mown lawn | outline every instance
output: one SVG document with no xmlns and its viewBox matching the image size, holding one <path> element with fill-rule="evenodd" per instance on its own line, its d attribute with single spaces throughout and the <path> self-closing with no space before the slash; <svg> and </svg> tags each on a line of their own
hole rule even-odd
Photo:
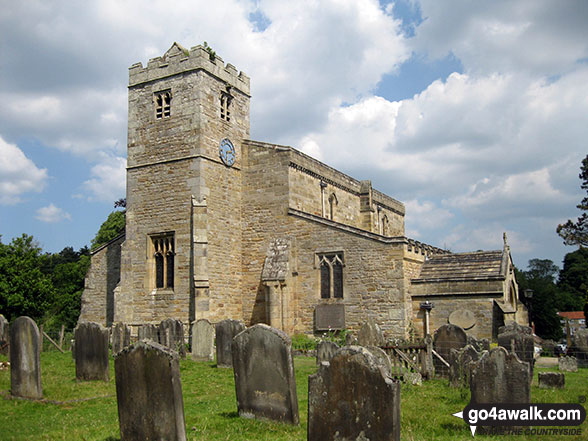
<svg viewBox="0 0 588 441">
<path fill-rule="evenodd" d="M 41 354 L 42 368 L 42 379 L 45 401 L 37 402 L 11 399 L 9 395 L 10 383 L 10 370 L 0 371 L 0 440 L 87 440 L 112 441 L 120 439 L 113 365 L 111 361 L 110 381 L 77 383 L 75 379 L 75 367 L 70 353 L 45 352 Z M 232 369 L 217 369 L 214 363 L 203 363 L 186 360 L 180 362 L 187 435 L 189 440 L 273 441 L 306 440 L 308 376 L 316 371 L 315 360 L 311 358 L 296 357 L 295 364 L 301 424 L 296 426 L 239 418 L 237 412 Z M 471 432 L 463 421 L 450 414 L 463 410 L 469 399 L 469 392 L 447 387 L 447 380 L 434 380 L 425 383 L 422 387 L 403 385 L 401 395 L 402 408 L 401 437 L 402 441 L 423 440 L 472 440 Z M 578 403 L 579 397 L 588 395 L 588 369 L 566 374 L 566 388 L 562 390 L 544 390 L 536 387 L 537 373 L 547 369 L 536 369 L 532 392 L 533 403 Z M 581 436 L 489 436 L 476 434 L 476 438 L 490 440 L 588 440 L 588 423 L 584 422 Z M 0 361 L 6 361 L 6 357 L 0 356 Z"/>
</svg>

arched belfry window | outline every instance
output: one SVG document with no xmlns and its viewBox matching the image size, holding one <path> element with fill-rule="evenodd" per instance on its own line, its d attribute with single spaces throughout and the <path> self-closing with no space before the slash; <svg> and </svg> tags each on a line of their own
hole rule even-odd
<svg viewBox="0 0 588 441">
<path fill-rule="evenodd" d="M 221 119 L 225 120 L 230 123 L 231 117 L 231 111 L 230 106 L 233 98 L 230 93 L 228 88 L 227 92 L 221 92 L 220 99 L 220 113 Z"/>
<path fill-rule="evenodd" d="M 168 234 L 152 236 L 153 261 L 154 269 L 154 287 L 158 289 L 173 289 L 174 285 L 174 274 L 175 252 L 174 236 L 173 233 L 166 233 Z"/>
<path fill-rule="evenodd" d="M 155 113 L 156 119 L 161 119 L 166 118 L 171 116 L 171 98 L 172 100 L 171 90 L 156 92 L 154 95 Z"/>
<path fill-rule="evenodd" d="M 325 299 L 330 298 L 343 298 L 343 272 L 344 264 L 342 252 L 336 253 L 317 254 L 320 271 L 320 297 Z"/>
</svg>

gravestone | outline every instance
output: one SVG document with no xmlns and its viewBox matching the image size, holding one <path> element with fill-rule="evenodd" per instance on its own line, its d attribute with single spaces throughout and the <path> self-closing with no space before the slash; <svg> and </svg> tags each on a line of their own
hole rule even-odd
<svg viewBox="0 0 588 441">
<path fill-rule="evenodd" d="M 341 304 L 320 304 L 315 307 L 315 330 L 320 331 L 340 330 L 345 329 L 345 305 Z"/>
<path fill-rule="evenodd" d="M 458 350 L 466 346 L 467 342 L 467 336 L 464 330 L 458 326 L 450 324 L 446 324 L 437 329 L 434 334 L 433 343 L 433 350 L 449 364 L 450 349 L 454 349 Z M 448 377 L 449 373 L 449 367 L 444 364 L 438 357 L 433 354 L 433 362 L 435 370 L 435 376 Z"/>
<path fill-rule="evenodd" d="M 266 418 L 272 420 L 294 424 L 299 424 L 299 415 L 293 362 L 290 338 L 282 331 L 263 324 L 256 324 L 234 337 L 232 345 L 232 355 L 238 411 L 240 416 L 247 417 Z"/>
<path fill-rule="evenodd" d="M 209 321 L 205 319 L 201 319 L 192 323 L 192 347 L 191 349 L 192 359 L 196 361 L 213 361 L 215 352 L 214 344 L 215 334 L 215 329 Z"/>
<path fill-rule="evenodd" d="M 453 387 L 469 387 L 469 380 L 471 368 L 471 362 L 475 362 L 481 357 L 482 353 L 477 351 L 474 347 L 469 344 L 459 350 L 453 349 L 450 350 L 449 363 L 450 363 L 449 374 L 449 384 Z"/>
<path fill-rule="evenodd" d="M 126 347 L 130 345 L 130 336 L 131 332 L 129 327 L 125 324 L 121 322 L 117 322 L 111 329 L 111 346 L 113 355 L 121 351 Z"/>
<path fill-rule="evenodd" d="M 505 348 L 508 351 L 514 351 L 521 361 L 529 363 L 530 375 L 531 380 L 533 376 L 534 358 L 534 341 L 532 329 L 527 326 L 522 326 L 515 322 L 512 322 L 507 325 L 500 327 L 498 331 L 498 345 Z M 514 348 L 511 346 L 514 342 Z"/>
<path fill-rule="evenodd" d="M 158 333 L 160 344 L 169 348 L 177 352 L 181 358 L 186 358 L 186 349 L 184 339 L 184 330 L 183 323 L 179 320 L 171 319 L 167 319 L 160 322 Z"/>
<path fill-rule="evenodd" d="M 242 322 L 230 319 L 226 319 L 216 324 L 215 330 L 216 336 L 216 351 L 217 367 L 232 367 L 233 362 L 231 348 L 233 338 L 238 334 L 246 329 L 245 325 Z"/>
<path fill-rule="evenodd" d="M 321 364 L 317 373 L 309 377 L 308 408 L 308 441 L 373 440 L 383 441 L 400 440 L 400 383 L 392 380 L 386 373 L 378 360 L 367 348 L 359 346 L 349 346 L 341 349 L 334 355 L 330 362 Z"/>
<path fill-rule="evenodd" d="M 497 347 L 483 354 L 477 362 L 473 362 L 471 367 L 470 388 L 472 403 L 531 403 L 530 374 L 528 363 L 520 360 L 516 354 L 508 352 L 504 347 Z"/>
<path fill-rule="evenodd" d="M 150 340 L 144 340 L 126 348 L 115 356 L 115 374 L 120 433 L 123 441 L 159 440 L 174 441 L 186 441 L 186 437 L 183 402 L 178 353 Z"/>
<path fill-rule="evenodd" d="M 75 346 L 74 351 L 74 357 L 76 369 L 76 380 L 81 381 L 98 380 L 109 381 L 109 330 L 97 323 L 87 322 L 81 322 L 76 327 L 74 331 Z"/>
<path fill-rule="evenodd" d="M 375 346 L 379 347 L 385 345 L 385 340 L 381 329 L 374 319 L 370 318 L 363 324 L 359 331 L 357 340 L 359 345 L 366 347 L 371 346 Z"/>
<path fill-rule="evenodd" d="M 43 395 L 41 381 L 40 348 L 40 332 L 35 322 L 29 317 L 23 316 L 16 319 L 12 324 L 10 331 L 11 389 L 11 395 L 19 397 L 37 399 L 41 399 Z"/>
<path fill-rule="evenodd" d="M 567 352 L 571 355 L 576 357 L 578 367 L 584 368 L 588 368 L 588 328 L 578 328 L 572 337 L 572 344 L 570 349 L 572 349 Z"/>
<path fill-rule="evenodd" d="M 0 313 L 0 355 L 9 355 L 9 343 L 10 339 L 9 334 L 9 323 L 7 319 Z"/>
<path fill-rule="evenodd" d="M 318 343 L 317 348 L 316 361 L 318 366 L 324 361 L 328 362 L 334 354 L 339 348 L 339 345 L 333 342 L 323 340 Z"/>
<path fill-rule="evenodd" d="M 467 345 L 471 345 L 477 352 L 488 351 L 490 350 L 490 342 L 488 339 L 484 338 L 479 340 L 469 335 L 467 335 Z"/>
<path fill-rule="evenodd" d="M 576 358 L 571 356 L 563 356 L 558 359 L 558 366 L 560 371 L 565 372 L 577 372 L 578 370 L 578 366 Z"/>
<path fill-rule="evenodd" d="M 159 343 L 158 330 L 158 326 L 151 324 L 144 324 L 138 327 L 138 341 L 145 340 L 151 340 L 155 342 Z"/>
<path fill-rule="evenodd" d="M 565 377 L 563 373 L 559 372 L 540 372 L 538 375 L 538 383 L 540 388 L 556 388 L 563 389 L 565 386 Z"/>
</svg>

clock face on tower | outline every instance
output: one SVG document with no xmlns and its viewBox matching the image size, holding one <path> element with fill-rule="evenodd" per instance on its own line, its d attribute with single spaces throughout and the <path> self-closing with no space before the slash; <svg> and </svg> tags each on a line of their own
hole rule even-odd
<svg viewBox="0 0 588 441">
<path fill-rule="evenodd" d="M 233 165 L 236 159 L 236 152 L 234 147 L 231 141 L 227 137 L 220 142 L 219 149 L 219 156 L 223 163 L 229 167 Z"/>
</svg>

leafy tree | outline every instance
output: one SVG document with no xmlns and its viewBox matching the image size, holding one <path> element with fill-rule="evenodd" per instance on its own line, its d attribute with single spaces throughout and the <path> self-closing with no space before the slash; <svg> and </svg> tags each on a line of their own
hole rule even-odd
<svg viewBox="0 0 588 441">
<path fill-rule="evenodd" d="M 91 242 L 91 249 L 94 250 L 104 244 L 115 238 L 123 232 L 125 227 L 125 211 L 112 211 L 105 222 L 103 222 L 99 230 L 94 238 Z"/>
<path fill-rule="evenodd" d="M 556 230 L 558 235 L 562 237 L 565 245 L 573 245 L 588 246 L 588 196 L 583 198 L 577 208 L 583 211 L 583 212 L 576 222 L 569 220 L 566 223 L 558 225 Z M 582 161 L 581 170 L 579 177 L 582 181 L 581 188 L 588 192 L 588 154 Z"/>
<path fill-rule="evenodd" d="M 588 285 L 588 248 L 581 247 L 576 251 L 566 254 L 561 272 L 559 274 L 558 286 L 561 292 L 560 301 L 560 311 L 579 311 L 583 309 L 587 301 Z"/>
</svg>

